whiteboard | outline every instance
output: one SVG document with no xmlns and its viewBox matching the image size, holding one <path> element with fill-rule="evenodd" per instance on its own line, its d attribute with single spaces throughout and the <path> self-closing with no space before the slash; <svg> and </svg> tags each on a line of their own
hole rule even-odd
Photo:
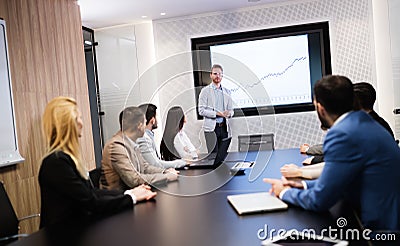
<svg viewBox="0 0 400 246">
<path fill-rule="evenodd" d="M 17 163 L 24 161 L 24 160 L 19 153 L 18 146 L 16 128 L 14 113 L 12 91 L 11 79 L 9 67 L 7 44 L 6 31 L 5 21 L 0 18 L 0 119 L 0 167 L 9 165 Z"/>
</svg>

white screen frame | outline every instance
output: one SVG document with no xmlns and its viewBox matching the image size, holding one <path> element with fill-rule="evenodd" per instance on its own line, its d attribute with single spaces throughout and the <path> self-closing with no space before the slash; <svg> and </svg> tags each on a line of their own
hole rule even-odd
<svg viewBox="0 0 400 246">
<path fill-rule="evenodd" d="M 15 117 L 13 99 L 12 86 L 9 61 L 8 56 L 8 46 L 6 32 L 6 24 L 4 20 L 0 18 L 0 104 L 2 105 L 0 108 L 0 114 L 3 119 L 0 122 L 0 133 L 2 137 L 0 139 L 0 167 L 16 164 L 24 161 L 24 158 L 20 154 L 18 148 L 18 139 L 17 135 Z"/>
</svg>

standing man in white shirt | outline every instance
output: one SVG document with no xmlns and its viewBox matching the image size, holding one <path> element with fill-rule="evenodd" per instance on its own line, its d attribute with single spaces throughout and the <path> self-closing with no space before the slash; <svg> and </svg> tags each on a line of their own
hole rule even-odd
<svg viewBox="0 0 400 246">
<path fill-rule="evenodd" d="M 137 143 L 144 159 L 151 165 L 164 168 L 179 168 L 184 166 L 187 164 L 186 161 L 180 159 L 172 161 L 165 161 L 160 159 L 160 155 L 157 150 L 156 144 L 154 138 L 154 134 L 153 130 L 157 128 L 157 122 L 156 113 L 157 107 L 153 104 L 148 103 L 139 105 L 139 108 L 145 113 L 146 123 L 145 132 L 143 137 L 137 139 Z"/>
<path fill-rule="evenodd" d="M 232 99 L 230 95 L 230 91 L 222 86 L 221 83 L 223 76 L 223 70 L 222 66 L 218 64 L 214 64 L 211 69 L 210 76 L 212 83 L 201 90 L 199 97 L 198 110 L 200 115 L 204 117 L 203 127 L 208 151 L 208 153 L 217 153 L 217 155 L 225 154 L 227 153 L 219 153 L 219 149 L 228 149 L 227 147 L 221 148 L 224 143 L 229 147 L 232 135 L 228 120 L 234 115 Z"/>
</svg>

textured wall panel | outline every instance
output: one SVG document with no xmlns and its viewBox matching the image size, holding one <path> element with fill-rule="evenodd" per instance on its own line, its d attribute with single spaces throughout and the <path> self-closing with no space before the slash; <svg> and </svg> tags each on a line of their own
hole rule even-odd
<svg viewBox="0 0 400 246">
<path fill-rule="evenodd" d="M 371 0 L 319 0 L 317 1 L 304 1 L 267 5 L 254 9 L 246 9 L 234 12 L 214 13 L 154 22 L 154 27 L 156 54 L 158 60 L 162 60 L 179 53 L 190 51 L 190 38 L 261 29 L 328 20 L 330 24 L 331 52 L 333 67 L 333 73 L 345 75 L 354 81 L 367 81 L 375 84 L 373 73 L 374 60 L 372 50 L 373 44 L 371 38 L 373 31 L 370 22 L 371 18 Z M 282 115 L 275 115 L 274 122 L 271 127 L 269 116 L 264 116 L 254 122 L 254 119 L 235 118 L 233 123 L 234 131 L 234 137 L 231 149 L 237 149 L 236 135 L 241 134 L 267 132 L 275 132 L 276 148 L 285 148 L 298 147 L 302 142 L 318 143 L 323 141 L 324 133 L 319 129 L 320 124 L 315 112 Z M 193 87 L 193 78 L 191 77 L 177 83 L 170 83 L 163 89 L 166 93 L 160 95 L 160 111 L 164 114 L 169 108 L 165 106 L 170 104 L 171 96 Z M 189 112 L 188 119 L 189 137 L 196 138 L 201 130 L 201 121 L 196 120 L 195 113 Z M 171 63 L 168 69 L 179 71 L 182 65 L 191 64 L 191 60 L 187 59 L 183 64 Z M 181 100 L 180 104 L 187 108 L 195 107 L 195 100 L 187 100 Z M 261 130 L 259 126 L 260 122 L 265 122 Z M 160 85 L 165 81 L 159 81 Z"/>
</svg>

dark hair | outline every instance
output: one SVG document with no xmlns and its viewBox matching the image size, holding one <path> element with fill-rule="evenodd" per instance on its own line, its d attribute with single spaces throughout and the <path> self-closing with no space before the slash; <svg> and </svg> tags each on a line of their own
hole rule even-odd
<svg viewBox="0 0 400 246">
<path fill-rule="evenodd" d="M 179 131 L 183 128 L 184 122 L 184 114 L 182 108 L 179 106 L 175 106 L 170 108 L 168 112 L 162 140 L 161 142 L 160 149 L 161 158 L 168 161 L 172 160 L 179 159 L 177 152 L 174 146 L 174 141 L 175 137 Z"/>
<path fill-rule="evenodd" d="M 220 69 L 223 73 L 223 69 L 222 66 L 218 64 L 214 64 L 211 68 L 210 73 L 212 73 L 212 70 L 216 68 Z"/>
<path fill-rule="evenodd" d="M 152 118 L 156 116 L 156 111 L 157 107 L 153 104 L 149 103 L 145 103 L 138 106 L 144 112 L 146 119 L 146 125 L 148 125 L 148 124 Z"/>
<path fill-rule="evenodd" d="M 144 117 L 144 113 L 143 112 L 139 107 L 132 106 L 126 108 L 122 111 L 120 112 L 119 117 L 120 130 L 123 131 L 131 131 L 135 129 L 141 122 L 143 122 Z"/>
<path fill-rule="evenodd" d="M 372 85 L 368 83 L 364 82 L 359 82 L 361 83 L 355 83 L 353 87 L 354 91 L 354 109 L 357 110 L 365 109 L 366 110 L 373 110 L 373 106 L 376 100 L 376 92 Z"/>
<path fill-rule="evenodd" d="M 344 76 L 336 75 L 328 75 L 317 81 L 314 87 L 314 94 L 315 100 L 323 106 L 327 112 L 333 114 L 337 115 L 341 115 L 353 109 L 353 96 L 354 98 L 353 85 L 351 80 Z"/>
</svg>

